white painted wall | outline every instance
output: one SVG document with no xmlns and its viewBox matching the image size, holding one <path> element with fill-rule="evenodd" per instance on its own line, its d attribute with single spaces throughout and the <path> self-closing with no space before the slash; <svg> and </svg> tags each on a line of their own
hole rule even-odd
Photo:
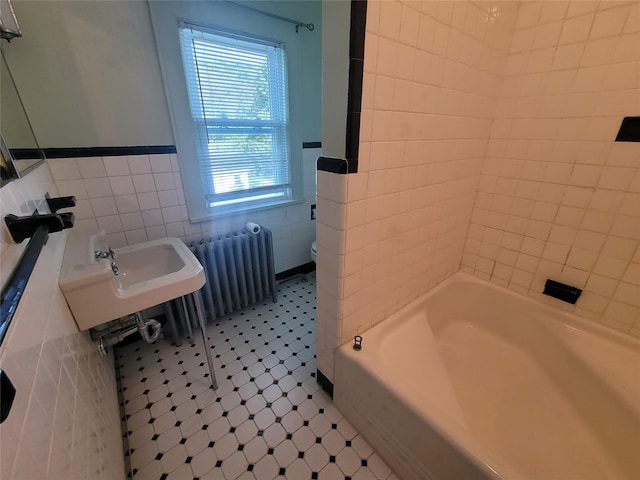
<svg viewBox="0 0 640 480">
<path fill-rule="evenodd" d="M 41 147 L 79 147 L 175 144 L 147 1 L 138 0 L 98 1 L 35 0 L 15 2 L 14 6 L 24 36 L 9 44 L 3 43 L 3 49 Z M 320 141 L 322 2 L 312 0 L 300 1 L 277 0 L 239 2 L 274 13 L 315 23 L 315 32 L 301 32 L 302 87 L 304 99 L 304 118 L 302 122 L 302 140 L 309 142 Z M 259 20 L 266 17 L 245 14 Z M 158 0 L 163 3 L 181 3 Z"/>
<path fill-rule="evenodd" d="M 323 22 L 325 33 L 322 37 L 322 136 L 323 154 L 327 157 L 342 159 L 345 157 L 347 108 L 349 69 L 350 4 L 349 0 L 324 1 L 322 10 Z"/>
<path fill-rule="evenodd" d="M 145 1 L 80 1 L 40 1 L 15 2 L 15 10 L 24 36 L 2 47 L 5 54 L 36 136 L 41 147 L 79 147 L 174 144 L 168 110 L 147 5 Z"/>
</svg>

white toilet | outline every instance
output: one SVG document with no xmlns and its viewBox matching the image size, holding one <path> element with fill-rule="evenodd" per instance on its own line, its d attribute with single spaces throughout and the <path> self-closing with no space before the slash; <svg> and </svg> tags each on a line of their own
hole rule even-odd
<svg viewBox="0 0 640 480">
<path fill-rule="evenodd" d="M 317 242 L 315 241 L 314 240 L 311 246 L 310 253 L 312 259 L 314 263 L 316 263 L 317 247 Z"/>
</svg>

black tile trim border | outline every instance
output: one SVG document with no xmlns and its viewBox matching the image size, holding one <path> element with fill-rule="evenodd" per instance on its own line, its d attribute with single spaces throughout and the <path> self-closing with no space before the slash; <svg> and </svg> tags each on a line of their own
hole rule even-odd
<svg viewBox="0 0 640 480">
<path fill-rule="evenodd" d="M 346 143 L 345 156 L 348 162 L 348 173 L 358 173 L 359 143 L 363 74 L 367 0 L 351 0 L 350 36 L 349 59 L 348 99 L 347 108 Z"/>
<path fill-rule="evenodd" d="M 303 149 L 320 148 L 321 148 L 322 144 L 318 141 L 319 142 L 303 142 Z"/>
<path fill-rule="evenodd" d="M 42 149 L 37 148 L 13 148 L 9 150 L 15 160 L 25 160 L 42 159 L 44 158 Z"/>
<path fill-rule="evenodd" d="M 328 395 L 333 399 L 333 395 L 334 387 L 333 383 L 318 369 L 317 370 L 317 382 Z"/>
<path fill-rule="evenodd" d="M 636 116 L 637 117 L 624 117 L 621 124 L 620 128 L 615 140 L 617 142 L 640 142 L 640 117 Z"/>
<path fill-rule="evenodd" d="M 154 146 L 124 146 L 102 147 L 82 147 L 44 148 L 43 151 L 46 158 L 68 158 L 91 157 L 120 156 L 126 155 L 133 156 L 138 155 L 161 154 L 172 154 L 177 153 L 175 145 L 156 145 Z"/>
<path fill-rule="evenodd" d="M 125 478 L 133 478 L 133 473 L 130 458 L 132 453 L 129 444 L 129 434 L 126 421 L 126 413 L 124 405 L 124 393 L 122 389 L 122 383 L 120 365 L 118 359 L 119 353 L 118 348 L 115 344 L 112 349 L 114 365 L 117 393 L 117 399 L 119 408 L 120 422 L 123 444 L 124 461 L 125 471 Z"/>
<path fill-rule="evenodd" d="M 323 171 L 333 173 L 341 174 L 345 174 L 349 173 L 349 165 L 346 159 L 340 159 L 325 157 L 319 157 L 317 161 L 317 171 Z"/>
<path fill-rule="evenodd" d="M 276 274 L 276 280 L 279 281 L 298 275 L 303 274 L 307 274 L 312 272 L 316 270 L 316 264 L 312 261 L 307 263 L 287 270 Z M 311 245 L 308 246 L 311 248 Z"/>
</svg>

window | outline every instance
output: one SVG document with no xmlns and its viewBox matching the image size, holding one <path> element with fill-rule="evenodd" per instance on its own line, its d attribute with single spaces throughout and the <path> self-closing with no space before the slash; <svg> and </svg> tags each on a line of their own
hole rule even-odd
<svg viewBox="0 0 640 480">
<path fill-rule="evenodd" d="M 292 195 L 288 136 L 289 126 L 286 60 L 284 48 L 279 43 L 224 31 L 206 29 L 183 23 L 180 28 L 181 47 L 191 114 L 195 134 L 198 161 L 207 207 L 211 212 L 217 209 L 236 210 L 240 206 L 246 207 L 267 205 L 290 199 Z"/>
</svg>

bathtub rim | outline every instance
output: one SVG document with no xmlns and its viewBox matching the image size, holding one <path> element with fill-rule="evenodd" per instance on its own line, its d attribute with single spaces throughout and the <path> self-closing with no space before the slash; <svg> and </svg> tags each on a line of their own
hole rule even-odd
<svg viewBox="0 0 640 480">
<path fill-rule="evenodd" d="M 374 370 L 368 367 L 366 360 L 372 356 L 380 358 L 380 345 L 376 343 L 372 353 L 365 353 L 367 336 L 374 332 L 377 337 L 398 322 L 406 321 L 422 309 L 422 305 L 431 297 L 454 283 L 460 282 L 477 284 L 488 288 L 535 308 L 551 317 L 550 321 L 557 323 L 557 328 L 566 328 L 586 332 L 615 343 L 636 352 L 640 352 L 640 340 L 569 312 L 563 311 L 539 300 L 508 289 L 459 270 L 382 321 L 359 334 L 363 337 L 363 350 L 358 352 L 352 349 L 350 339 L 336 350 L 336 356 L 343 356 L 365 370 L 379 382 L 389 385 L 397 391 L 415 393 L 415 389 L 404 381 L 396 378 L 385 369 Z M 491 478 L 502 479 L 525 480 L 524 476 L 488 450 L 468 431 L 453 418 L 432 401 L 419 394 L 403 396 L 409 409 L 423 421 L 431 426 L 436 432 L 462 452 L 464 456 Z M 423 404 L 426 400 L 427 408 Z"/>
</svg>

